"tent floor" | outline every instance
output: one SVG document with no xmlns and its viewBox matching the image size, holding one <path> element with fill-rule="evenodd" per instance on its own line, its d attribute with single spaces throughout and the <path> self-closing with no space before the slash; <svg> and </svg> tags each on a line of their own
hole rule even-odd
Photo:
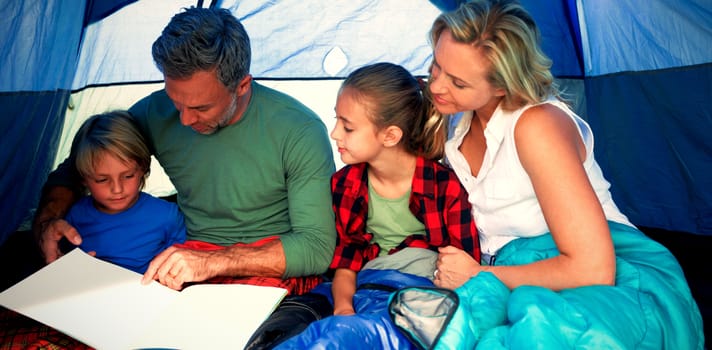
<svg viewBox="0 0 712 350">
<path fill-rule="evenodd" d="M 712 236 L 701 235 L 648 228 L 641 228 L 648 236 L 667 247 L 678 260 L 685 274 L 693 296 L 697 303 L 703 318 L 705 336 L 707 347 L 712 343 L 709 339 L 712 334 L 712 274 L 703 266 L 709 266 L 710 254 L 712 250 Z M 5 243 L 0 247 L 0 291 L 9 287 L 23 279 L 42 267 L 43 261 L 30 232 L 26 231 L 19 231 L 9 237 Z"/>
</svg>

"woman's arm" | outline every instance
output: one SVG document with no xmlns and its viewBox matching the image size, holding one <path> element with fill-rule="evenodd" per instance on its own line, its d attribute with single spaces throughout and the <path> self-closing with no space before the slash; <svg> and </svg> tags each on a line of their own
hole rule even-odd
<svg viewBox="0 0 712 350">
<path fill-rule="evenodd" d="M 530 178 L 550 231 L 560 253 L 558 256 L 526 265 L 512 266 L 481 266 L 456 248 L 441 249 L 438 261 L 438 278 L 435 285 L 452 288 L 458 287 L 468 279 L 483 270 L 491 271 L 510 288 L 525 285 L 537 285 L 556 290 L 594 284 L 613 284 L 615 280 L 615 253 L 604 212 L 582 165 L 586 156 L 586 150 L 577 128 L 573 122 L 562 110 L 550 105 L 541 105 L 529 109 L 522 115 L 515 128 L 515 140 L 520 161 Z"/>
<path fill-rule="evenodd" d="M 560 253 L 557 257 L 518 267 L 495 267 L 491 269 L 509 288 L 525 284 L 542 286 L 556 290 L 594 284 L 613 284 L 615 277 L 615 255 L 611 237 L 603 210 L 583 167 L 586 155 L 585 147 L 575 124 L 561 109 L 550 105 L 541 105 L 529 109 L 521 117 L 515 128 L 515 140 L 521 164 L 529 175 L 549 229 Z"/>
</svg>

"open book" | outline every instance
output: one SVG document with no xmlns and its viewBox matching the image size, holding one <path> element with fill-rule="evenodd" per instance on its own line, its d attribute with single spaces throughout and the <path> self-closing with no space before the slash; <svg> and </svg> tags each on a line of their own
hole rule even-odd
<svg viewBox="0 0 712 350">
<path fill-rule="evenodd" d="M 144 286 L 140 283 L 142 275 L 93 257 L 78 249 L 74 250 L 13 286 L 0 293 L 0 304 L 54 328 L 90 346 L 100 349 L 170 348 L 181 349 L 195 349 L 218 348 L 243 349 L 252 334 L 271 313 L 286 294 L 286 290 L 281 288 L 233 284 L 194 284 L 181 291 L 175 291 L 156 282 Z"/>
</svg>

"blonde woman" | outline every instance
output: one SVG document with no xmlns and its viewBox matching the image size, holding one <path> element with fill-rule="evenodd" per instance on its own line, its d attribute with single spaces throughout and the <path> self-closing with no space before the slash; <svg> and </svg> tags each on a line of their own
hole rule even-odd
<svg viewBox="0 0 712 350">
<path fill-rule="evenodd" d="M 585 121 L 574 113 L 559 96 L 550 71 L 551 62 L 540 49 L 538 29 L 530 15 L 515 1 L 482 0 L 465 3 L 456 10 L 437 17 L 432 28 L 433 60 L 428 83 L 434 106 L 438 113 L 452 118 L 449 139 L 445 145 L 445 157 L 468 192 L 481 243 L 482 260 L 478 261 L 456 247 L 440 248 L 436 286 L 459 289 L 462 317 L 448 328 L 454 331 L 443 337 L 442 344 L 466 348 L 475 344 L 518 347 L 559 348 L 585 347 L 608 348 L 702 348 L 704 343 L 699 311 L 692 297 L 679 264 L 667 249 L 648 238 L 630 223 L 613 201 L 608 183 L 594 157 L 592 131 Z"/>
</svg>

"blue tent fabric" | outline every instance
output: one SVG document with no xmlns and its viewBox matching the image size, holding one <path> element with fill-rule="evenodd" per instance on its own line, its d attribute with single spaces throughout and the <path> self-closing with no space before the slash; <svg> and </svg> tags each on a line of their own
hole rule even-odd
<svg viewBox="0 0 712 350">
<path fill-rule="evenodd" d="M 709 43 L 712 36 L 712 2 L 705 0 L 668 1 L 662 0 L 638 1 L 601 0 L 597 1 L 580 1 L 579 13 L 584 52 L 585 76 L 598 76 L 621 72 L 637 72 L 664 69 L 709 63 L 712 56 L 712 47 Z"/>
<path fill-rule="evenodd" d="M 3 112 L 0 122 L 2 146 L 0 150 L 0 166 L 4 171 L 0 181 L 0 193 L 2 197 L 0 204 L 0 215 L 2 222 L 0 229 L 0 244 L 26 220 L 30 217 L 39 197 L 39 193 L 53 162 L 63 123 L 63 118 L 69 97 L 72 78 L 76 69 L 77 55 L 79 48 L 85 4 L 83 0 L 64 1 L 11 1 L 0 6 L 0 36 L 4 40 L 0 48 L 0 100 Z"/>
<path fill-rule="evenodd" d="M 105 0 L 91 0 L 87 1 L 87 5 L 88 4 L 84 18 L 84 27 L 91 23 L 93 23 L 103 19 L 108 16 L 130 3 L 137 1 L 138 0 L 115 0 L 111 1 Z"/>
<path fill-rule="evenodd" d="M 712 126 L 710 71 L 712 60 L 712 5 L 709 0 L 645 0 L 557 1 L 521 0 L 540 26 L 544 51 L 555 61 L 552 70 L 557 77 L 582 81 L 585 114 L 597 138 L 596 155 L 612 185 L 614 198 L 636 225 L 712 236 L 709 220 L 712 203 L 710 140 L 701 134 Z M 0 152 L 0 163 L 5 169 L 0 186 L 3 196 L 0 211 L 4 219 L 0 234 L 0 244 L 31 217 L 47 172 L 51 170 L 69 93 L 95 86 L 160 82 L 162 78 L 150 57 L 150 44 L 173 14 L 199 1 L 69 1 L 9 0 L 1 8 L 0 36 L 4 39 L 0 48 L 0 103 L 7 107 L 0 123 L 4 148 Z M 328 3 L 317 0 L 288 0 L 277 2 L 224 0 L 213 4 L 230 9 L 242 20 L 253 41 L 252 73 L 259 79 L 339 79 L 358 66 L 378 61 L 391 61 L 403 65 L 417 75 L 426 75 L 431 55 L 426 33 L 440 10 L 452 8 L 458 0 L 360 1 Z"/>
<path fill-rule="evenodd" d="M 612 193 L 621 210 L 626 213 L 631 221 L 639 225 L 708 235 L 712 234 L 712 175 L 712 139 L 708 136 L 712 125 L 712 64 L 632 73 L 623 73 L 586 79 L 586 96 L 596 96 L 588 99 L 589 122 L 596 136 L 595 152 L 600 165 L 612 185 Z"/>
<path fill-rule="evenodd" d="M 430 49 L 427 39 L 427 29 L 440 11 L 427 1 L 400 2 L 396 0 L 335 2 L 326 7 L 321 1 L 285 0 L 273 3 L 260 0 L 237 1 L 220 1 L 219 6 L 231 10 L 242 22 L 251 39 L 253 59 L 250 72 L 257 78 L 304 79 L 343 77 L 361 65 L 386 60 L 401 64 L 416 74 L 425 75 L 430 61 Z M 173 15 L 185 7 L 193 5 L 196 1 L 178 0 L 168 3 L 157 1 L 139 2 L 126 6 L 113 15 L 87 27 L 78 69 L 74 80 L 73 89 L 77 90 L 87 86 L 150 81 L 161 81 L 163 77 L 153 64 L 150 50 L 152 43 Z M 328 59 L 338 54 L 342 58 L 331 69 Z M 314 17 L 314 13 L 319 13 L 318 21 Z"/>
<path fill-rule="evenodd" d="M 69 97 L 69 89 L 44 92 L 32 92 L 0 93 L 0 102 L 6 115 L 25 116 L 19 120 L 14 120 L 7 118 L 0 118 L 0 130 L 4 130 L 9 136 L 3 136 L 2 146 L 0 150 L 0 165 L 5 170 L 0 183 L 0 192 L 3 196 L 3 200 L 0 204 L 0 214 L 4 219 L 3 225 L 10 225 L 1 232 L 6 235 L 12 232 L 28 214 L 28 208 L 34 208 L 39 191 L 38 187 L 25 185 L 29 184 L 42 184 L 45 180 L 55 155 L 51 148 L 46 148 L 45 145 L 57 145 L 60 137 L 62 117 Z M 9 137 L 21 134 L 23 137 Z M 26 138 L 30 138 L 33 142 L 27 142 Z"/>
<path fill-rule="evenodd" d="M 118 10 L 108 17 L 90 24 L 86 27 L 81 49 L 78 59 L 78 67 L 74 75 L 72 85 L 72 90 L 80 90 L 88 86 L 123 84 L 141 82 L 162 81 L 163 77 L 152 61 L 151 50 L 152 43 L 159 35 L 172 16 L 183 8 L 195 5 L 196 1 L 192 0 L 177 0 L 168 2 L 162 1 L 142 1 L 129 4 Z"/>
<path fill-rule="evenodd" d="M 657 1 L 607 1 L 581 2 L 580 15 L 581 35 L 584 43 L 585 81 L 588 120 L 596 136 L 596 156 L 612 185 L 613 196 L 619 206 L 636 225 L 708 235 L 712 234 L 712 177 L 706 174 L 712 173 L 712 139 L 705 135 L 712 125 L 712 65 L 710 61 L 712 54 L 712 3 L 707 0 L 693 0 L 681 2 Z"/>
<path fill-rule="evenodd" d="M 574 1 L 566 1 L 546 2 L 538 0 L 522 0 L 522 4 L 530 13 L 536 22 L 540 32 L 542 49 L 553 61 L 552 72 L 556 77 L 565 78 L 583 78 L 582 61 L 580 55 L 580 38 L 578 30 L 577 8 Z"/>
</svg>

